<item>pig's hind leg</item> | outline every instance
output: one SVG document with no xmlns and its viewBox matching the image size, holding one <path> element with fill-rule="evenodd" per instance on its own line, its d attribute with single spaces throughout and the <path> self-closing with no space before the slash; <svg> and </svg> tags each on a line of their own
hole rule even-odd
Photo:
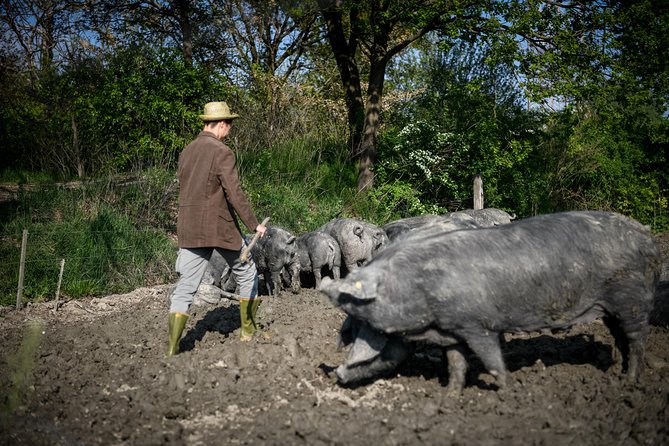
<svg viewBox="0 0 669 446">
<path fill-rule="evenodd" d="M 606 316 L 602 319 L 614 338 L 616 348 L 621 354 L 623 362 L 622 365 L 627 374 L 629 380 L 633 382 L 637 380 L 643 362 L 645 341 L 648 334 L 648 318 L 646 317 L 641 320 L 637 318 L 629 320 L 610 316 Z"/>
<path fill-rule="evenodd" d="M 459 334 L 465 341 L 468 346 L 479 358 L 489 373 L 495 377 L 497 386 L 501 389 L 506 386 L 507 369 L 504 362 L 500 345 L 500 338 L 499 333 L 487 331 L 463 333 Z"/>
<path fill-rule="evenodd" d="M 465 385 L 467 368 L 466 349 L 463 343 L 444 348 L 443 353 L 448 365 L 449 376 L 447 390 L 447 394 L 450 396 L 460 396 Z"/>
<path fill-rule="evenodd" d="M 603 318 L 604 323 L 609 329 L 615 341 L 616 346 L 622 357 L 622 365 L 627 374 L 628 381 L 634 382 L 638 379 L 640 370 L 643 364 L 645 342 L 649 332 L 649 315 L 653 305 L 654 288 L 646 286 L 645 279 L 635 280 L 631 276 L 611 284 L 607 292 L 608 299 L 604 306 L 606 314 Z"/>
</svg>

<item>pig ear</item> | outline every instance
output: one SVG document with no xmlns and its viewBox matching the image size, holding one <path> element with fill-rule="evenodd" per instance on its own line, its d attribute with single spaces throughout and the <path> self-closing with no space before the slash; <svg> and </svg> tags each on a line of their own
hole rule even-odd
<svg viewBox="0 0 669 446">
<path fill-rule="evenodd" d="M 363 232 L 363 227 L 360 225 L 358 225 L 354 227 L 353 231 L 356 236 L 361 237 L 361 235 Z"/>
<path fill-rule="evenodd" d="M 296 239 L 296 237 L 294 236 L 292 236 L 288 239 L 287 244 L 289 244 L 294 243 Z"/>
</svg>

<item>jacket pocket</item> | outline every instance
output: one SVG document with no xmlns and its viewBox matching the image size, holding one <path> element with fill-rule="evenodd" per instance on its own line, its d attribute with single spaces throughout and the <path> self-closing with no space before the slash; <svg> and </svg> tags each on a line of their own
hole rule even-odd
<svg viewBox="0 0 669 446">
<path fill-rule="evenodd" d="M 236 246 L 239 241 L 240 235 L 233 218 L 229 213 L 219 212 L 218 215 L 218 221 L 216 225 L 216 232 L 218 239 L 230 249 L 230 246 Z"/>
</svg>

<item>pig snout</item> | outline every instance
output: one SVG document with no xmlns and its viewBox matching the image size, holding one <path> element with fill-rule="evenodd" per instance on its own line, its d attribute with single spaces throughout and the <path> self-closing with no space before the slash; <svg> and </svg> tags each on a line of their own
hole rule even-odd
<svg viewBox="0 0 669 446">
<path fill-rule="evenodd" d="M 345 363 L 339 366 L 335 372 L 338 382 L 342 384 L 351 384 L 385 375 L 391 372 L 408 357 L 408 349 L 401 340 L 386 335 L 366 325 L 354 320 L 346 320 L 341 330 L 351 331 L 351 325 L 355 326 L 355 339 Z"/>
</svg>

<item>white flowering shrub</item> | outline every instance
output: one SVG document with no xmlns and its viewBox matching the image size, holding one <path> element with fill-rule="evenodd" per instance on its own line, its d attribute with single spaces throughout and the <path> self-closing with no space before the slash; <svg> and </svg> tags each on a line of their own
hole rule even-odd
<svg viewBox="0 0 669 446">
<path fill-rule="evenodd" d="M 461 136 L 451 132 L 441 131 L 429 122 L 420 121 L 407 125 L 394 135 L 385 134 L 388 139 L 381 146 L 379 151 L 380 155 L 377 164 L 377 177 L 381 185 L 391 185 L 395 192 L 402 190 L 415 192 L 411 197 L 407 196 L 405 201 L 418 200 L 420 206 L 412 205 L 410 216 L 426 212 L 415 212 L 429 207 L 438 210 L 447 208 L 449 203 L 465 199 L 470 194 L 471 184 L 469 180 L 463 181 L 463 177 L 472 176 L 468 172 L 471 167 L 466 162 L 469 150 L 468 145 Z M 397 184 L 402 184 L 410 188 L 398 189 Z"/>
</svg>

